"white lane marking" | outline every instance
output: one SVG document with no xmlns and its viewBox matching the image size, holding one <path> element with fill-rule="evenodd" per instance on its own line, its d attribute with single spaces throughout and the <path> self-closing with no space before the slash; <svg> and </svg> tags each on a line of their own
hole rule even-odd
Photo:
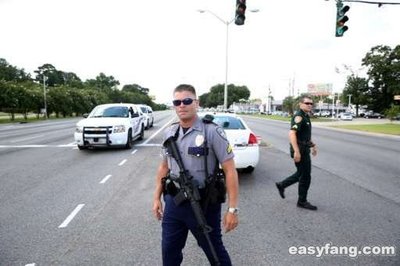
<svg viewBox="0 0 400 266">
<path fill-rule="evenodd" d="M 137 151 L 137 149 L 133 150 L 131 153 L 132 155 L 136 153 Z"/>
<path fill-rule="evenodd" d="M 125 159 L 121 161 L 118 165 L 121 166 L 126 163 L 127 159 Z"/>
<path fill-rule="evenodd" d="M 101 180 L 100 184 L 102 184 L 106 183 L 109 178 L 113 176 L 110 174 L 106 176 Z"/>
<path fill-rule="evenodd" d="M 31 264 L 27 264 L 24 266 L 35 266 L 37 264 L 33 263 L 29 263 Z"/>
<path fill-rule="evenodd" d="M 163 145 L 161 144 L 138 144 L 134 146 L 141 147 L 152 147 L 157 146 L 155 147 L 160 147 Z"/>
<path fill-rule="evenodd" d="M 58 228 L 64 228 L 68 226 L 68 225 L 78 213 L 84 206 L 86 204 L 79 204 L 72 212 L 64 221 Z"/>
<path fill-rule="evenodd" d="M 73 143 L 65 144 L 57 145 L 57 147 L 77 147 L 75 142 L 71 142 Z"/>
<path fill-rule="evenodd" d="M 36 148 L 49 147 L 49 145 L 0 145 L 0 148 Z"/>
<path fill-rule="evenodd" d="M 177 118 L 174 118 L 169 121 L 162 127 L 156 132 L 151 136 L 144 142 L 140 145 L 145 145 L 153 138 L 168 126 L 172 123 L 171 122 L 175 120 Z"/>
</svg>

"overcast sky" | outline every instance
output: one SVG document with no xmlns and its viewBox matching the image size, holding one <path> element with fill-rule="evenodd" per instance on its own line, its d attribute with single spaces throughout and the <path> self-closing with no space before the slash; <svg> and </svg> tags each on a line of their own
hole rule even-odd
<svg viewBox="0 0 400 266">
<path fill-rule="evenodd" d="M 0 58 L 4 58 L 12 65 L 22 68 L 31 73 L 44 63 L 50 63 L 59 70 L 76 73 L 82 80 L 94 78 L 101 72 L 115 77 L 122 85 L 135 83 L 150 89 L 150 94 L 156 96 L 156 102 L 163 103 L 172 99 L 172 90 L 181 82 L 194 85 L 199 95 L 209 91 L 211 86 L 225 82 L 225 55 L 226 25 L 209 13 L 198 13 L 197 9 L 205 9 L 213 12 L 224 21 L 230 21 L 234 16 L 236 0 L 45 0 L 0 0 L 0 23 L 1 27 Z M 251 98 L 266 97 L 269 86 L 275 99 L 282 99 L 288 95 L 290 87 L 294 84 L 295 92 L 305 92 L 309 83 L 332 83 L 334 92 L 342 91 L 346 76 L 343 64 L 350 65 L 355 72 L 359 70 L 363 56 L 375 45 L 387 45 L 393 48 L 400 43 L 400 5 L 385 5 L 380 8 L 376 5 L 355 3 L 347 3 L 350 7 L 348 24 L 349 29 L 342 38 L 335 38 L 336 2 L 320 0 L 248 0 L 245 25 L 237 27 L 233 22 L 229 27 L 229 53 L 228 84 L 245 85 L 251 90 Z M 251 9 L 259 9 L 258 13 L 251 13 Z M 334 71 L 337 66 L 341 73 Z"/>
</svg>

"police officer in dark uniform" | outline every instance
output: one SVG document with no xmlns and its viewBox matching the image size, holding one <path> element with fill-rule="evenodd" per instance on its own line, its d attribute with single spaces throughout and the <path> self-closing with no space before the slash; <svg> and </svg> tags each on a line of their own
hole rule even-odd
<svg viewBox="0 0 400 266">
<path fill-rule="evenodd" d="M 311 139 L 311 128 L 312 130 L 309 114 L 312 109 L 313 102 L 310 96 L 301 96 L 299 105 L 300 109 L 297 111 L 292 118 L 291 123 L 291 128 L 289 133 L 290 145 L 290 150 L 291 156 L 294 160 L 297 171 L 293 174 L 282 181 L 275 183 L 281 197 L 285 198 L 284 192 L 285 188 L 299 181 L 298 190 L 298 198 L 297 207 L 313 210 L 317 210 L 317 207 L 307 201 L 307 195 L 311 180 L 311 166 L 310 149 L 313 156 L 317 154 L 316 144 Z"/>
<path fill-rule="evenodd" d="M 224 213 L 223 219 L 224 231 L 228 232 L 236 228 L 238 224 L 238 177 L 233 158 L 234 154 L 222 128 L 211 122 L 205 122 L 197 116 L 198 103 L 195 90 L 191 85 L 181 84 L 174 91 L 174 107 L 180 122 L 173 124 L 165 130 L 164 140 L 172 136 L 177 136 L 176 143 L 186 169 L 196 182 L 203 200 L 206 189 L 206 173 L 212 174 L 220 163 L 225 174 L 228 209 Z M 162 253 L 163 265 L 173 266 L 180 265 L 183 259 L 182 250 L 185 245 L 189 229 L 193 235 L 211 263 L 213 259 L 210 249 L 198 229 L 198 224 L 190 204 L 187 200 L 177 206 L 174 201 L 174 193 L 166 192 L 163 180 L 167 175 L 170 181 L 179 175 L 179 168 L 174 158 L 163 147 L 162 154 L 163 158 L 158 170 L 156 178 L 156 187 L 153 202 L 153 213 L 158 220 L 162 220 Z M 231 265 L 230 257 L 222 242 L 221 223 L 221 202 L 208 204 L 204 213 L 207 223 L 212 229 L 209 235 L 219 261 L 221 265 Z M 164 210 L 160 199 L 162 193 L 165 205 Z"/>
</svg>

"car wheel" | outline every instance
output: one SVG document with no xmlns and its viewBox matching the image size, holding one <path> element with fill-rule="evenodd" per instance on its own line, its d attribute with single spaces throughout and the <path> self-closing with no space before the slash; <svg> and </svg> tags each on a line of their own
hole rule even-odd
<svg viewBox="0 0 400 266">
<path fill-rule="evenodd" d="M 127 142 L 125 146 L 126 149 L 131 149 L 133 145 L 131 144 L 133 144 L 132 135 L 132 131 L 133 130 L 129 129 L 127 138 Z"/>
<path fill-rule="evenodd" d="M 146 124 L 145 129 L 149 129 L 150 128 L 150 124 L 149 120 L 146 120 Z"/>
<path fill-rule="evenodd" d="M 89 147 L 86 146 L 83 146 L 79 145 L 77 146 L 79 150 L 85 150 Z"/>
<path fill-rule="evenodd" d="M 252 173 L 253 172 L 255 168 L 251 166 L 247 166 L 249 167 L 243 169 L 243 172 L 246 173 Z"/>
<path fill-rule="evenodd" d="M 144 125 L 142 125 L 142 126 L 139 138 L 137 139 L 139 140 L 143 140 L 144 138 Z"/>
<path fill-rule="evenodd" d="M 154 118 L 151 123 L 150 127 L 153 127 L 154 122 Z"/>
</svg>

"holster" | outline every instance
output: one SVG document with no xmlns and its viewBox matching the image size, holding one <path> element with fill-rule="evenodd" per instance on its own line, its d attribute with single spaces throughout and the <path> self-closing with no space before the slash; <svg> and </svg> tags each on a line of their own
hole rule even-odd
<svg viewBox="0 0 400 266">
<path fill-rule="evenodd" d="M 163 194 L 165 195 L 170 194 L 168 195 L 174 196 L 178 194 L 179 190 L 179 188 L 177 188 L 175 184 L 169 175 L 167 176 L 162 178 Z"/>
<path fill-rule="evenodd" d="M 223 170 L 218 168 L 213 174 L 213 176 L 211 176 L 207 179 L 206 186 L 206 197 L 203 201 L 207 204 L 211 204 L 224 203 L 226 200 L 226 189 L 225 176 Z"/>
</svg>

